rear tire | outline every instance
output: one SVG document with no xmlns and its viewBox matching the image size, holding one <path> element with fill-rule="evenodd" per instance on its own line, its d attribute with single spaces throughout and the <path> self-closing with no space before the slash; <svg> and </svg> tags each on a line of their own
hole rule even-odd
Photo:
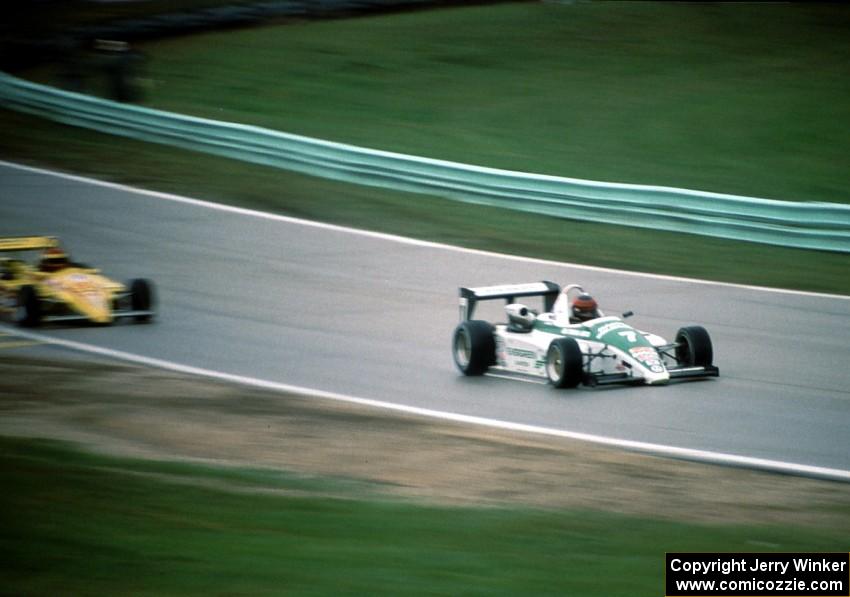
<svg viewBox="0 0 850 597">
<path fill-rule="evenodd" d="M 676 344 L 675 355 L 679 365 L 686 366 L 711 366 L 713 361 L 713 346 L 709 335 L 706 329 L 701 326 L 688 326 L 680 329 L 677 334 L 675 340 Z"/>
<path fill-rule="evenodd" d="M 24 327 L 36 327 L 41 324 L 42 316 L 41 304 L 38 298 L 37 292 L 33 286 L 28 285 L 20 288 L 18 295 L 18 303 L 15 318 L 17 325 Z"/>
<path fill-rule="evenodd" d="M 452 352 L 455 364 L 464 375 L 471 376 L 483 375 L 491 365 L 495 363 L 495 349 L 494 328 L 489 322 L 478 320 L 472 320 L 463 322 L 457 326 L 453 335 Z"/>
<path fill-rule="evenodd" d="M 131 309 L 134 311 L 149 311 L 153 309 L 155 302 L 155 296 L 152 282 L 145 279 L 134 279 L 129 283 L 130 289 Z M 135 316 L 135 322 L 147 322 L 151 320 L 153 314 L 146 314 Z"/>
<path fill-rule="evenodd" d="M 583 356 L 580 348 L 575 339 L 563 337 L 552 341 L 547 352 L 546 363 L 547 376 L 551 384 L 557 388 L 575 388 L 580 384 L 583 377 Z"/>
</svg>

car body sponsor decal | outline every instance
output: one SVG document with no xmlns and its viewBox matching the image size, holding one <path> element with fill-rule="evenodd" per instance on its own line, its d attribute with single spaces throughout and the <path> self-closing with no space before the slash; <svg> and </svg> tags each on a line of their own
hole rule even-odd
<svg viewBox="0 0 850 597">
<path fill-rule="evenodd" d="M 615 321 L 601 326 L 596 330 L 596 336 L 599 340 L 604 336 L 611 331 L 618 329 L 627 328 L 631 327 L 629 325 L 621 321 Z"/>
</svg>

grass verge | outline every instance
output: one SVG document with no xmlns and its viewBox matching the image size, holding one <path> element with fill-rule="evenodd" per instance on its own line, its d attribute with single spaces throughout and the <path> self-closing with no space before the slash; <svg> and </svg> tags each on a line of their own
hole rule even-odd
<svg viewBox="0 0 850 597">
<path fill-rule="evenodd" d="M 664 551 L 840 551 L 846 548 L 845 530 L 796 528 L 779 524 L 755 526 L 701 525 L 655 520 L 600 512 L 433 506 L 403 500 L 365 499 L 359 490 L 331 481 L 298 479 L 280 473 L 245 471 L 93 455 L 58 442 L 0 438 L 0 481 L 13 491 L 0 492 L 0 508 L 9 515 L 0 532 L 3 554 L 0 569 L 5 591 L 15 594 L 227 594 L 584 595 L 656 595 L 662 588 Z"/>
</svg>

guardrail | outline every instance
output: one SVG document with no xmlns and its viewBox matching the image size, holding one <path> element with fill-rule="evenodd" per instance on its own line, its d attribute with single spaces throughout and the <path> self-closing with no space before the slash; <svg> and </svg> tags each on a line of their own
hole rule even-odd
<svg viewBox="0 0 850 597">
<path fill-rule="evenodd" d="M 203 152 L 342 181 L 442 196 L 456 200 L 564 218 L 687 233 L 800 248 L 850 252 L 850 205 L 809 202 L 789 202 L 662 187 L 598 182 L 493 169 L 362 148 L 244 125 L 203 119 L 114 102 L 39 85 L 0 73 L 0 103 L 3 107 L 94 130 Z"/>
</svg>

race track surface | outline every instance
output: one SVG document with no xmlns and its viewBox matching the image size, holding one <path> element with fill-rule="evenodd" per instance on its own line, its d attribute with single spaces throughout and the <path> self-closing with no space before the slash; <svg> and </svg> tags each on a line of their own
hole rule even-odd
<svg viewBox="0 0 850 597">
<path fill-rule="evenodd" d="M 221 211 L 141 193 L 0 165 L 0 235 L 51 234 L 61 237 L 74 259 L 95 265 L 114 278 L 148 277 L 156 281 L 161 313 L 153 325 L 120 324 L 110 327 L 50 327 L 42 331 L 49 335 L 202 368 L 400 404 L 618 438 L 809 465 L 850 470 L 850 300 L 625 274 L 398 242 L 384 238 Z M 546 386 L 494 378 L 464 378 L 456 372 L 450 354 L 450 337 L 457 320 L 457 287 L 544 280 L 584 284 L 609 315 L 634 309 L 633 326 L 671 338 L 680 326 L 699 322 L 711 332 L 721 378 L 659 387 L 613 387 L 559 391 Z"/>
</svg>

